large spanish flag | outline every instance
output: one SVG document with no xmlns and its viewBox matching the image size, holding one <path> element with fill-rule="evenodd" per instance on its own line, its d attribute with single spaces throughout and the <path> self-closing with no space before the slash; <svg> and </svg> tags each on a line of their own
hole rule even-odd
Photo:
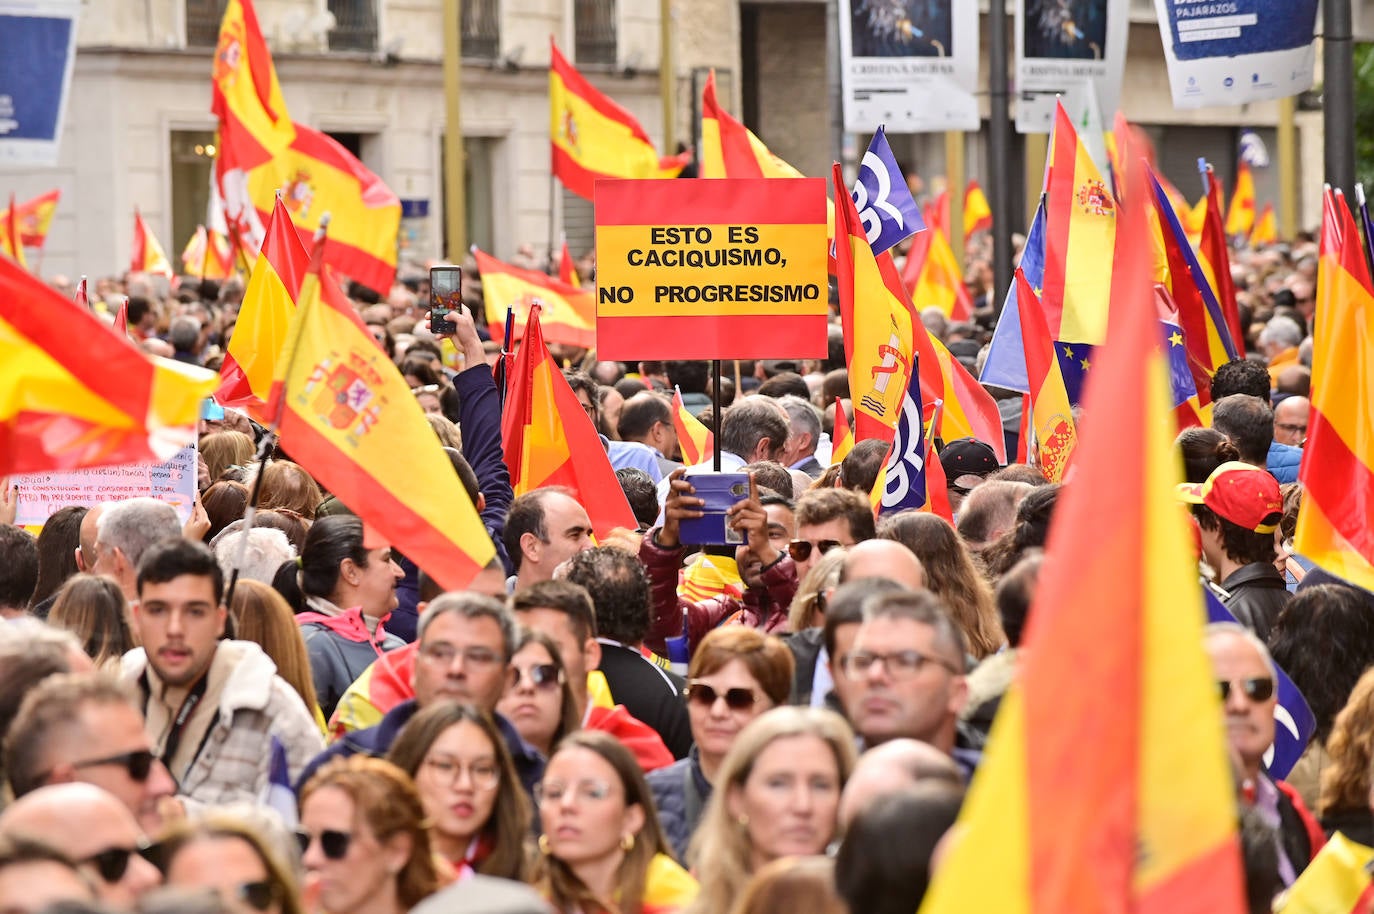
<svg viewBox="0 0 1374 914">
<path fill-rule="evenodd" d="M 589 514 L 596 535 L 605 536 L 618 527 L 633 530 L 638 526 L 597 432 L 545 345 L 540 318 L 540 305 L 531 308 L 523 339 L 516 355 L 503 415 L 502 430 L 503 447 L 515 495 L 519 496 L 544 486 L 563 486 L 570 489 Z"/>
<path fill-rule="evenodd" d="M 30 200 L 16 205 L 12 204 L 13 213 L 18 224 L 18 233 L 23 245 L 41 248 L 45 242 L 60 196 L 60 189 L 54 189 Z M 0 212 L 0 233 L 7 233 L 11 209 Z"/>
<path fill-rule="evenodd" d="M 514 315 L 513 340 L 506 341 L 507 347 L 523 337 L 531 306 L 536 303 L 543 307 L 541 318 L 546 340 L 586 348 L 596 347 L 596 308 L 593 290 L 572 285 L 538 271 L 520 268 L 473 248 L 481 281 L 487 324 L 493 339 L 503 340 L 508 307 Z"/>
<path fill-rule="evenodd" d="M 1015 271 L 1017 290 L 1017 304 L 1022 330 L 1022 340 L 1031 392 L 1032 426 L 1037 444 L 1038 464 L 1050 482 L 1057 483 L 1063 480 L 1077 442 L 1076 425 L 1062 373 L 1039 301 L 1020 268 Z"/>
<path fill-rule="evenodd" d="M 593 87 L 563 56 L 551 40 L 551 59 L 549 75 L 551 156 L 553 172 L 569 190 L 589 200 L 593 199 L 595 181 L 599 178 L 674 178 L 690 161 L 691 153 L 661 159 L 641 125 L 630 113 Z"/>
<path fill-rule="evenodd" d="M 464 589 L 495 554 L 494 545 L 403 376 L 358 321 L 352 305 L 323 268 L 322 238 L 301 285 L 299 299 L 288 337 L 283 343 L 273 386 L 273 403 L 279 411 L 281 446 L 319 482 L 447 590 Z"/>
<path fill-rule="evenodd" d="M 169 278 L 175 275 L 163 248 L 143 219 L 139 210 L 135 207 L 133 245 L 130 266 L 131 271 L 162 275 Z"/>
<path fill-rule="evenodd" d="M 0 411 L 0 475 L 168 459 L 179 448 L 194 441 L 200 403 L 213 389 L 215 376 L 210 372 L 177 362 L 149 357 L 121 334 L 112 333 L 93 313 L 55 292 L 10 260 L 0 258 Z"/>
<path fill-rule="evenodd" d="M 245 407 L 260 421 L 268 421 L 264 408 L 272 388 L 276 360 L 289 333 L 292 317 L 310 259 L 295 230 L 285 207 L 279 200 L 269 221 L 261 251 L 253 267 L 221 370 L 222 382 L 215 396 L 222 405 Z"/>
<path fill-rule="evenodd" d="M 960 835 L 935 875 L 921 913 L 1063 914 L 1067 912 L 1155 912 L 1171 914 L 1240 914 L 1245 910 L 1234 791 L 1214 673 L 1201 645 L 1204 610 L 1183 509 L 1168 496 L 1183 474 L 1171 447 L 1175 428 L 1150 287 L 1144 199 L 1135 194 L 1117 245 L 1111 329 L 1086 393 L 1087 424 L 1076 460 L 1078 472 L 1061 497 L 1047 542 L 1047 557 L 1028 625 L 1026 658 L 1001 708 L 959 820 Z"/>
<path fill-rule="evenodd" d="M 1296 530 L 1295 549 L 1327 570 L 1367 589 L 1374 589 L 1374 413 L 1374 352 L 1374 287 L 1364 259 L 1359 232 L 1342 194 L 1326 189 L 1318 273 L 1318 303 L 1313 338 L 1311 416 L 1299 476 L 1305 490 Z"/>
</svg>

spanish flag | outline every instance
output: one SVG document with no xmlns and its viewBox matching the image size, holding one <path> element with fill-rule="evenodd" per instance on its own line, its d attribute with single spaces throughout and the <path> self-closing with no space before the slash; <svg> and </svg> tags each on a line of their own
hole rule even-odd
<svg viewBox="0 0 1374 914">
<path fill-rule="evenodd" d="M 596 308 L 593 290 L 573 286 L 539 271 L 527 270 L 501 261 L 473 247 L 481 281 L 487 324 L 493 339 L 503 340 L 508 308 L 514 312 L 514 340 L 507 341 L 507 346 L 523 337 L 530 308 L 537 303 L 543 307 L 542 320 L 547 340 L 585 348 L 596 347 Z"/>
<path fill-rule="evenodd" d="M 1064 491 L 1049 533 L 1046 562 L 1027 628 L 1025 661 L 1000 710 L 959 820 L 959 837 L 932 880 L 921 914 L 1107 912 L 1168 912 L 1172 914 L 1241 914 L 1245 909 L 1234 792 L 1214 672 L 1201 647 L 1204 611 L 1183 508 L 1167 496 L 1183 474 L 1171 449 L 1174 432 L 1165 367 L 1150 290 L 1144 200 L 1135 194 L 1118 239 L 1111 328 L 1087 392 L 1088 425 L 1076 459 L 1077 475 Z"/>
<path fill-rule="evenodd" d="M 1022 330 L 1022 340 L 1031 392 L 1030 397 L 1033 420 L 1031 424 L 1037 444 L 1038 463 L 1049 482 L 1056 483 L 1063 481 L 1077 442 L 1076 424 L 1061 370 L 1039 301 L 1019 267 L 1015 272 L 1017 287 L 1017 303 Z"/>
<path fill-rule="evenodd" d="M 581 289 L 581 282 L 578 276 L 575 264 L 568 248 L 566 237 L 562 237 L 561 240 L 558 269 L 559 273 L 558 277 L 560 281 L 574 288 Z"/>
<path fill-rule="evenodd" d="M 560 53 L 552 41 L 549 80 L 552 171 L 569 190 L 588 200 L 594 199 L 594 183 L 599 178 L 675 178 L 691 160 L 691 152 L 661 159 L 641 125 L 630 113 L 593 87 Z"/>
<path fill-rule="evenodd" d="M 702 95 L 701 150 L 700 178 L 783 177 L 802 177 L 801 173 L 781 159 L 773 155 L 756 135 L 728 113 L 717 101 L 714 69 L 708 76 Z M 835 187 L 846 187 L 841 181 Z"/>
<path fill-rule="evenodd" d="M 183 446 L 195 441 L 200 402 L 214 389 L 214 373 L 178 362 L 149 357 L 120 334 L 113 333 L 92 312 L 61 296 L 14 263 L 0 257 L 0 391 L 0 475 L 165 460 Z"/>
<path fill-rule="evenodd" d="M 972 320 L 972 302 L 964 283 L 959 260 L 940 226 L 932 222 L 927 214 L 928 229 L 914 236 L 903 271 L 902 280 L 910 294 L 917 313 L 929 306 L 939 307 L 946 317 L 955 321 Z"/>
<path fill-rule="evenodd" d="M 672 404 L 673 408 L 673 421 L 683 462 L 686 466 L 694 466 L 712 458 L 714 451 L 714 433 L 686 409 L 679 388 L 675 387 Z"/>
<path fill-rule="evenodd" d="M 403 376 L 358 321 L 352 305 L 323 268 L 322 238 L 301 285 L 298 304 L 274 374 L 272 401 L 279 415 L 281 446 L 325 487 L 447 590 L 462 590 L 495 555 L 494 545 Z"/>
<path fill-rule="evenodd" d="M 949 351 L 941 341 L 927 330 L 918 320 L 915 325 L 914 343 L 923 400 L 930 403 L 941 402 L 942 407 L 935 421 L 935 430 L 942 441 L 950 441 L 965 437 L 974 437 L 992 447 L 1001 463 L 1006 463 L 1006 449 L 1001 416 L 995 399 Z"/>
<path fill-rule="evenodd" d="M 1371 881 L 1370 868 L 1374 863 L 1374 850 L 1350 839 L 1339 831 L 1334 834 L 1288 890 L 1276 901 L 1275 910 L 1287 914 L 1366 914 L 1374 907 L 1374 885 Z"/>
<path fill-rule="evenodd" d="M 1227 235 L 1222 222 L 1222 204 L 1220 186 L 1210 165 L 1204 163 L 1203 177 L 1207 186 L 1199 246 L 1200 262 L 1222 310 L 1231 337 L 1240 358 L 1245 356 L 1244 335 L 1241 325 L 1234 286 L 1230 271 Z"/>
<path fill-rule="evenodd" d="M 1263 208 L 1249 236 L 1250 247 L 1257 247 L 1276 243 L 1278 239 L 1278 234 L 1275 215 L 1272 203 L 1266 203 Z"/>
<path fill-rule="evenodd" d="M 531 306 L 524 336 L 514 364 L 502 422 L 502 442 L 515 496 L 546 486 L 566 486 L 588 512 L 596 536 L 604 537 L 617 527 L 633 530 L 638 526 L 598 434 L 545 345 L 540 320 L 541 307 L 537 303 Z"/>
<path fill-rule="evenodd" d="M 171 278 L 174 274 L 171 266 L 162 247 L 143 219 L 139 210 L 135 207 L 134 235 L 130 271 L 162 275 Z"/>
<path fill-rule="evenodd" d="M 854 438 L 849 426 L 847 414 L 843 407 L 841 398 L 837 397 L 835 404 L 835 413 L 832 437 L 832 453 L 830 462 L 832 466 L 841 463 L 852 449 L 854 444 Z"/>
<path fill-rule="evenodd" d="M 965 190 L 963 208 L 963 234 L 965 238 L 976 232 L 992 229 L 992 215 L 986 195 L 977 181 L 969 181 Z"/>
<path fill-rule="evenodd" d="M 27 269 L 27 264 L 24 252 L 24 245 L 13 193 L 10 195 L 10 205 L 6 211 L 4 222 L 0 224 L 0 252 L 7 256 L 22 267 Z"/>
<path fill-rule="evenodd" d="M 1238 164 L 1235 189 L 1225 218 L 1225 232 L 1227 236 L 1247 238 L 1254 224 L 1256 215 L 1255 210 L 1256 203 L 1254 182 L 1250 164 L 1242 158 Z"/>
<path fill-rule="evenodd" d="M 0 213 L 0 234 L 8 236 L 9 217 L 12 209 L 18 223 L 18 233 L 23 245 L 40 248 L 44 245 L 60 196 L 60 189 L 55 189 L 16 206 L 11 201 L 11 208 Z"/>
<path fill-rule="evenodd" d="M 222 405 L 244 407 L 261 422 L 269 421 L 264 406 L 271 392 L 276 360 L 289 333 L 293 315 L 310 259 L 294 228 L 284 205 L 278 200 L 268 224 L 266 237 L 250 275 L 233 334 L 229 340 L 221 371 L 222 382 L 215 396 Z"/>
<path fill-rule="evenodd" d="M 221 280 L 233 275 L 233 252 L 228 239 L 218 232 L 206 229 L 204 225 L 198 225 L 196 231 L 183 250 L 180 256 L 184 274 L 204 279 Z"/>
<path fill-rule="evenodd" d="M 1369 348 L 1374 329 L 1374 288 L 1363 254 L 1359 232 L 1342 194 L 1327 188 L 1324 201 L 1312 367 L 1311 414 L 1299 475 L 1305 491 L 1295 534 L 1295 549 L 1327 570 L 1366 589 L 1374 589 L 1374 419 L 1370 419 L 1374 393 L 1374 369 L 1369 362 Z"/>
</svg>

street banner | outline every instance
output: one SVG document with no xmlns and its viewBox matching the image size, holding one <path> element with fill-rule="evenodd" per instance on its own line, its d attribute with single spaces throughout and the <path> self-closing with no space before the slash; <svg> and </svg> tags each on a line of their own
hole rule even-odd
<svg viewBox="0 0 1374 914">
<path fill-rule="evenodd" d="M 1015 11 L 1015 48 L 1016 126 L 1019 133 L 1049 133 L 1053 123 L 1057 97 L 1061 97 L 1065 108 L 1080 131 L 1102 117 L 1100 112 L 1113 112 L 1118 108 L 1126 51 L 1129 10 L 1128 0 L 1017 0 Z"/>
<path fill-rule="evenodd" d="M 1228 0 L 1223 4 L 1210 0 L 1155 0 L 1174 105 L 1178 108 L 1232 106 L 1292 96 L 1312 88 L 1315 59 L 1314 34 L 1318 0 Z"/>
<path fill-rule="evenodd" d="M 753 178 L 675 181 L 601 180 L 596 183 L 597 327 L 598 357 L 605 359 L 701 359 L 824 358 L 827 344 L 827 204 L 825 180 L 818 178 Z"/>
<path fill-rule="evenodd" d="M 0 0 L 0 166 L 57 166 L 58 151 L 75 53 L 77 22 L 82 0 Z"/>
<path fill-rule="evenodd" d="M 978 4 L 963 0 L 930 0 L 917 4 L 884 3 L 873 0 L 840 0 L 839 17 L 845 130 L 852 132 L 872 132 L 882 123 L 893 133 L 979 129 L 978 85 L 979 47 Z"/>
</svg>

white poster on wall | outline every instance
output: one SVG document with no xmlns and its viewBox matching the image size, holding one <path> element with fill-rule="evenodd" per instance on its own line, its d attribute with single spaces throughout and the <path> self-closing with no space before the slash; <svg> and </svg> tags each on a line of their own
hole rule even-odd
<svg viewBox="0 0 1374 914">
<path fill-rule="evenodd" d="M 845 131 L 868 134 L 885 124 L 889 134 L 979 129 L 979 112 L 977 95 L 979 38 L 978 4 L 969 0 L 840 0 L 839 18 Z"/>
<path fill-rule="evenodd" d="M 1118 108 L 1125 59 L 1129 18 L 1129 0 L 1017 0 L 1015 12 L 1015 49 L 1016 127 L 1020 133 L 1048 133 L 1052 126 L 1057 96 L 1062 96 L 1069 112 L 1095 110 L 1107 121 Z"/>
</svg>

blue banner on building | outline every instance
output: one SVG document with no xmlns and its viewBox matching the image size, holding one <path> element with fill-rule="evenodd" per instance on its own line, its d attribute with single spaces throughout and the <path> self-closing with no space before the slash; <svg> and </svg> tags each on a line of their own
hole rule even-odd
<svg viewBox="0 0 1374 914">
<path fill-rule="evenodd" d="M 0 0 L 0 165 L 22 166 L 27 165 L 52 166 L 57 164 L 57 156 L 76 45 L 77 16 L 81 5 L 80 0 Z"/>
</svg>

